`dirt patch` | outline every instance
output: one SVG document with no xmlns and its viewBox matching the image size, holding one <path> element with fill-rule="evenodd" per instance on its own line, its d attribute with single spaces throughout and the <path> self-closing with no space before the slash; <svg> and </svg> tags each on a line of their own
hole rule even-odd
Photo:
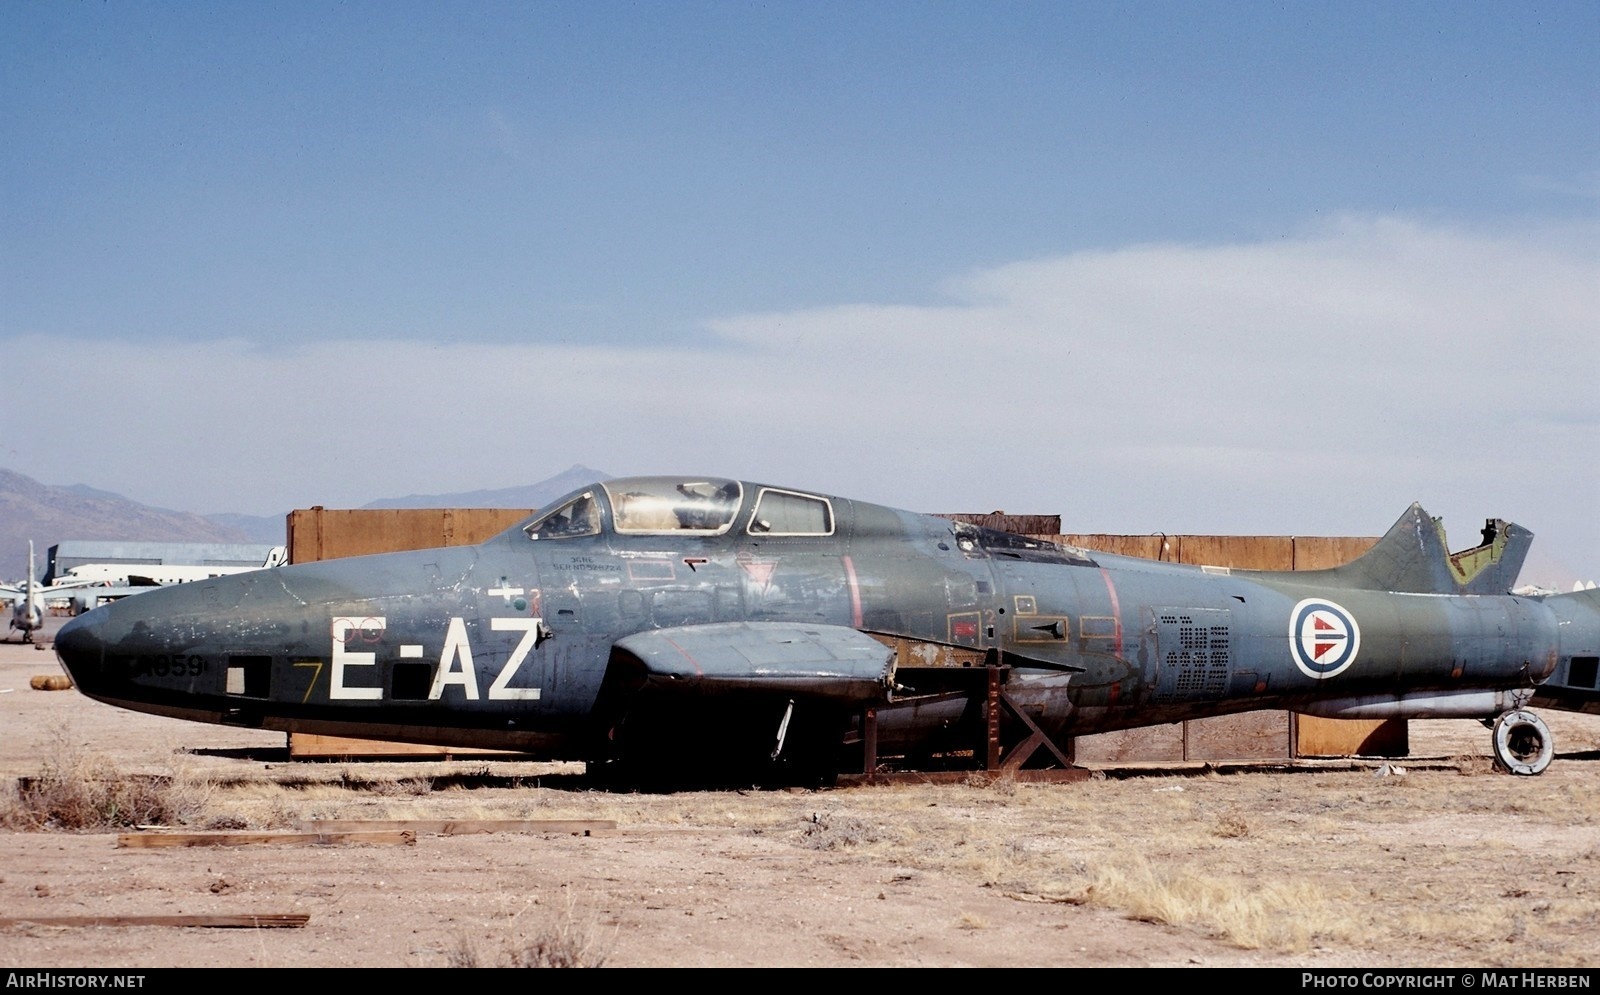
<svg viewBox="0 0 1600 995">
<path fill-rule="evenodd" d="M 194 793 L 190 829 L 284 833 L 324 819 L 586 820 L 615 829 L 463 835 L 419 834 L 410 844 L 143 848 L 119 845 L 120 832 L 0 832 L 0 916 L 306 915 L 302 928 L 247 929 L 13 924 L 0 928 L 0 962 L 25 967 L 445 966 L 550 963 L 552 953 L 610 967 L 1068 966 L 1596 967 L 1593 930 L 1600 906 L 1600 717 L 1542 712 L 1557 737 L 1557 760 L 1535 779 L 1489 773 L 1487 730 L 1473 721 L 1412 722 L 1412 758 L 1231 769 L 1184 765 L 1138 771 L 1107 767 L 1098 779 L 1068 784 L 887 785 L 818 791 L 690 792 L 668 795 L 599 791 L 575 766 L 479 760 L 338 764 L 290 761 L 282 734 L 190 724 L 117 710 L 68 691 L 32 690 L 31 676 L 58 672 L 52 653 L 0 646 L 0 779 L 34 776 L 67 753 L 90 757 L 123 777 L 176 778 Z"/>
</svg>

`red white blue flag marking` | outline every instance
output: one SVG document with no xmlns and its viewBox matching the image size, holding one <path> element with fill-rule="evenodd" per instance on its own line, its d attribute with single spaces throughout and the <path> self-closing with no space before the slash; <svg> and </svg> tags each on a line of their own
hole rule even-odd
<svg viewBox="0 0 1600 995">
<path fill-rule="evenodd" d="M 1291 614 L 1289 634 L 1292 654 L 1299 669 L 1316 680 L 1331 677 L 1343 671 L 1353 663 L 1359 650 L 1360 640 L 1359 626 L 1353 616 L 1339 604 L 1323 599 L 1305 599 L 1298 603 Z"/>
</svg>

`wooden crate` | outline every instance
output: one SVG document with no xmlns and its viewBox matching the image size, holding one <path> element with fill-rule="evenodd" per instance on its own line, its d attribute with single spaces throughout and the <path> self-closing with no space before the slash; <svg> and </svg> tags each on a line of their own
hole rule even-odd
<svg viewBox="0 0 1600 995">
<path fill-rule="evenodd" d="M 535 509 L 327 509 L 320 506 L 291 512 L 287 520 L 289 562 L 297 563 L 386 552 L 477 544 L 534 515 Z"/>
<path fill-rule="evenodd" d="M 1409 729 L 1406 720 L 1343 720 L 1304 715 L 1294 715 L 1296 756 L 1306 757 L 1379 756 L 1388 758 L 1409 756 Z"/>
</svg>

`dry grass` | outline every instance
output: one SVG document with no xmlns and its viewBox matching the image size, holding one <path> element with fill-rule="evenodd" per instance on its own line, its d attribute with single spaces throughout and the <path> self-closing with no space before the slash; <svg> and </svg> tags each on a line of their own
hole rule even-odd
<svg viewBox="0 0 1600 995">
<path fill-rule="evenodd" d="M 602 968 L 609 958 L 610 943 L 597 923 L 580 917 L 569 895 L 565 906 L 559 913 L 545 918 L 530 928 L 521 923 L 521 914 L 515 917 L 503 936 L 489 944 L 491 951 L 487 956 L 482 951 L 480 943 L 467 936 L 457 936 L 454 944 L 445 956 L 445 966 L 456 968 Z"/>
<path fill-rule="evenodd" d="M 893 843 L 902 838 L 902 834 L 883 824 L 851 816 L 837 816 L 831 813 L 812 813 L 802 826 L 801 839 L 803 845 L 816 850 L 843 850 L 858 849 L 880 843 Z"/>
<path fill-rule="evenodd" d="M 1037 901 L 1088 904 L 1254 949 L 1282 952 L 1411 948 L 1433 951 L 1432 962 L 1498 966 L 1600 967 L 1591 934 L 1600 904 L 1600 797 L 1586 781 L 1489 775 L 1483 758 L 1462 758 L 1455 766 L 1379 778 L 1371 770 L 1153 776 L 1064 784 L 1019 783 L 1010 779 L 937 786 L 892 784 L 828 791 L 709 791 L 654 795 L 542 786 L 487 775 L 481 784 L 400 765 L 375 765 L 359 772 L 302 767 L 239 781 L 125 776 L 99 761 L 63 749 L 59 759 L 0 804 L 0 825 L 13 830 L 75 830 L 154 823 L 222 828 L 279 828 L 314 819 L 610 819 L 620 826 L 748 832 L 791 842 L 832 860 L 859 861 L 864 875 L 916 871 Z M 500 938 L 462 937 L 446 959 L 454 966 L 600 966 L 609 954 L 600 929 L 571 910 L 513 923 Z M 962 919 L 963 929 L 987 929 L 982 921 Z"/>
<path fill-rule="evenodd" d="M 37 776 L 16 781 L 0 800 L 0 827 L 21 831 L 91 831 L 149 825 L 192 825 L 206 812 L 214 787 L 206 777 L 179 771 L 161 776 L 134 775 L 121 770 L 103 757 L 71 747 L 66 730 L 58 730 L 51 758 Z"/>
<path fill-rule="evenodd" d="M 1463 780 L 1449 769 L 1376 777 L 1373 773 L 1213 775 L 1183 779 L 1152 777 L 1085 785 L 1010 785 L 996 793 L 974 783 L 934 790 L 878 787 L 835 794 L 831 810 L 801 826 L 801 845 L 859 854 L 872 862 L 956 874 L 1022 897 L 1089 904 L 1219 938 L 1242 948 L 1286 952 L 1424 945 L 1479 964 L 1593 966 L 1600 958 L 1582 938 L 1600 911 L 1600 799 L 1572 784 L 1497 776 Z"/>
<path fill-rule="evenodd" d="M 1331 933 L 1339 923 L 1326 920 L 1332 905 L 1317 886 L 1305 882 L 1267 881 L 1215 876 L 1172 865 L 1152 866 L 1145 858 L 1135 856 L 1120 862 L 1096 866 L 1083 893 L 1083 902 L 1117 910 L 1135 919 L 1197 929 L 1243 948 L 1294 952 L 1308 949 L 1314 935 Z"/>
</svg>

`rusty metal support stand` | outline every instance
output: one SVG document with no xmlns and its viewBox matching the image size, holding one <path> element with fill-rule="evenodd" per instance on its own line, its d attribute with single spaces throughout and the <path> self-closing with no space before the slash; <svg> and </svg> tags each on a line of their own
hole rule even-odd
<svg viewBox="0 0 1600 995">
<path fill-rule="evenodd" d="M 1001 712 L 1000 707 L 1002 697 L 1001 686 L 1001 673 L 1004 668 L 997 666 L 987 666 L 984 713 L 985 744 L 980 754 L 984 759 L 982 770 L 994 770 L 1000 767 L 1001 756 L 1000 725 Z"/>
<path fill-rule="evenodd" d="M 1048 750 L 1063 768 L 1073 768 L 1072 747 L 1070 740 L 1067 750 L 1063 750 L 1054 743 L 1002 688 L 1002 676 L 1009 668 L 993 666 L 988 668 L 985 701 L 985 747 L 981 752 L 984 758 L 984 770 L 1017 771 L 1042 747 Z M 1000 723 L 1002 706 L 1028 729 L 1029 735 L 1005 756 L 1001 756 Z"/>
<path fill-rule="evenodd" d="M 877 708 L 869 707 L 864 710 L 862 723 L 863 753 L 862 774 L 870 775 L 875 772 L 878 760 L 877 753 Z"/>
<path fill-rule="evenodd" d="M 964 697 L 971 707 L 982 708 L 978 718 L 982 741 L 973 754 L 980 771 L 995 774 L 1003 773 L 1032 780 L 1081 780 L 1090 773 L 1074 764 L 1074 743 L 1070 738 L 1064 750 L 1041 730 L 1037 725 L 1003 689 L 1003 676 L 1010 669 L 998 666 L 983 667 L 985 683 L 981 699 L 969 692 L 952 692 L 943 697 Z M 858 774 L 841 774 L 840 784 L 859 784 L 906 780 L 926 783 L 953 782 L 972 775 L 954 771 L 878 773 L 877 707 L 867 707 L 862 710 L 859 741 L 862 751 L 861 768 Z M 1007 710 L 1030 734 L 1008 752 L 1003 749 L 1001 730 L 1002 710 Z M 1048 750 L 1060 766 L 1061 770 L 1023 770 L 1023 765 L 1042 748 Z"/>
</svg>

